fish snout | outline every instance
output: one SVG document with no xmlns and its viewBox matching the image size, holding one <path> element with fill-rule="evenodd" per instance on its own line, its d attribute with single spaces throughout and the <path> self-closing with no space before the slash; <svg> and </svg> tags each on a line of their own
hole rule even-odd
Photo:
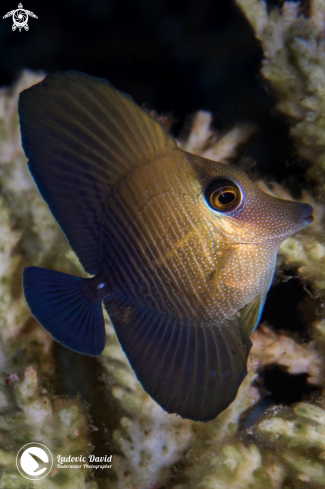
<svg viewBox="0 0 325 489">
<path fill-rule="evenodd" d="M 267 236 L 274 238 L 278 238 L 281 242 L 288 237 L 306 227 L 314 221 L 313 212 L 313 208 L 310 204 L 294 201 L 284 200 L 277 198 L 272 198 L 265 204 L 266 211 L 264 215 L 263 230 L 263 236 Z"/>
</svg>

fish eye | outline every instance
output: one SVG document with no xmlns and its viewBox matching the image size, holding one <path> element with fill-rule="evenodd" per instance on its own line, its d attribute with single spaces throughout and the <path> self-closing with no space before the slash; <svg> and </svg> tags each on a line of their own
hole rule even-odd
<svg viewBox="0 0 325 489">
<path fill-rule="evenodd" d="M 221 212 L 229 212 L 234 210 L 241 204 L 242 200 L 242 193 L 238 185 L 235 184 L 232 180 L 228 179 L 216 179 L 208 186 L 205 192 L 205 198 L 209 206 L 214 210 Z"/>
</svg>

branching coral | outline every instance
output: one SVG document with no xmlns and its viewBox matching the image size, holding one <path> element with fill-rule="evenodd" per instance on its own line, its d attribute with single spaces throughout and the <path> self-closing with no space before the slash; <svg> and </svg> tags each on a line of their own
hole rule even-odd
<svg viewBox="0 0 325 489">
<path fill-rule="evenodd" d="M 253 347 L 249 359 L 249 373 L 242 385 L 234 403 L 215 420 L 198 429 L 196 440 L 187 456 L 189 467 L 186 472 L 186 482 L 176 485 L 175 489 L 197 488 L 202 489 L 226 488 L 231 487 L 238 489 L 254 488 L 258 489 L 267 488 L 278 489 L 282 488 L 286 480 L 295 481 L 308 481 L 319 484 L 322 479 L 325 468 L 322 445 L 322 435 L 324 428 L 325 404 L 323 399 L 318 400 L 318 405 L 303 403 L 297 404 L 294 409 L 281 407 L 272 408 L 264 416 L 262 420 L 253 427 L 245 431 L 239 431 L 240 416 L 250 407 L 254 406 L 260 399 L 260 395 L 256 387 L 252 385 L 260 372 L 266 365 L 275 364 L 286 367 L 292 374 L 308 373 L 310 383 L 319 385 L 324 383 L 322 368 L 322 361 L 313 343 L 309 345 L 301 345 L 286 335 L 277 335 L 269 328 L 264 326 L 252 334 Z M 319 448 L 316 456 L 309 455 L 312 446 Z"/>
<path fill-rule="evenodd" d="M 310 285 L 318 297 L 323 297 L 325 272 L 324 261 L 324 251 L 323 162 L 324 157 L 323 120 L 324 90 L 322 89 L 325 65 L 323 55 L 325 6 L 324 2 L 311 1 L 310 19 L 299 15 L 299 4 L 295 2 L 284 2 L 281 14 L 277 8 L 269 11 L 265 2 L 257 0 L 237 0 L 252 25 L 265 53 L 262 72 L 269 82 L 278 100 L 277 109 L 289 116 L 292 127 L 291 133 L 296 139 L 299 155 L 311 162 L 309 173 L 317 182 L 318 190 L 315 194 L 316 200 L 304 193 L 303 200 L 311 202 L 315 210 L 315 221 L 313 225 L 284 242 L 280 251 L 279 267 L 287 266 L 296 268 L 298 275 Z M 317 405 L 301 403 L 292 408 L 275 408 L 266 413 L 264 419 L 249 431 L 253 438 L 241 435 L 214 440 L 213 434 L 206 434 L 205 443 L 209 443 L 209 450 L 199 450 L 196 443 L 191 456 L 187 482 L 176 487 L 214 488 L 233 487 L 237 488 L 284 487 L 324 487 L 325 469 L 322 441 L 323 437 L 325 408 L 324 399 L 320 398 Z M 305 346 L 284 335 L 277 335 L 269 328 L 260 329 L 252 335 L 253 347 L 250 359 L 250 374 L 270 362 L 285 366 L 292 372 L 308 372 L 310 382 L 324 385 L 324 325 L 322 320 L 314 325 L 314 336 L 318 342 Z M 282 198 L 292 198 L 281 186 L 263 188 Z"/>
<path fill-rule="evenodd" d="M 65 256 L 67 249 L 63 236 L 43 200 L 40 196 L 26 167 L 26 160 L 20 142 L 20 135 L 17 111 L 18 95 L 20 91 L 41 80 L 42 76 L 25 71 L 12 90 L 1 90 L 0 95 L 0 176 L 1 193 L 0 200 L 1 228 L 0 233 L 0 453 L 1 487 L 13 489 L 26 487 L 26 481 L 17 471 L 15 461 L 16 454 L 24 444 L 34 441 L 42 442 L 51 449 L 53 456 L 66 451 L 75 454 L 81 451 L 87 454 L 91 448 L 88 437 L 88 419 L 77 400 L 69 401 L 54 398 L 39 383 L 38 374 L 51 378 L 55 369 L 54 360 L 51 353 L 52 340 L 32 319 L 22 295 L 21 284 L 21 272 L 24 265 L 31 263 L 43 264 L 51 260 L 60 259 L 60 266 L 73 271 L 73 266 Z M 54 468 L 47 480 L 46 487 L 85 487 L 85 479 L 90 473 L 88 469 L 62 472 Z M 42 480 L 33 482 L 35 487 L 43 484 Z"/>
<path fill-rule="evenodd" d="M 262 326 L 254 332 L 251 338 L 253 343 L 250 359 L 252 363 L 258 362 L 258 366 L 263 366 L 277 364 L 287 368 L 289 373 L 293 374 L 308 373 L 308 380 L 311 384 L 320 385 L 323 383 L 322 372 L 322 359 L 317 349 L 315 341 L 313 341 L 309 344 L 300 344 L 292 338 L 284 334 L 277 335 L 270 327 Z"/>
<path fill-rule="evenodd" d="M 211 129 L 212 113 L 205 111 L 199 111 L 193 119 L 190 133 L 185 141 L 180 141 L 180 146 L 185 150 L 191 153 L 198 154 L 212 160 L 228 163 L 237 156 L 239 146 L 247 141 L 247 140 L 257 129 L 255 125 L 248 123 L 239 124 L 235 126 L 227 132 L 223 134 Z"/>
<path fill-rule="evenodd" d="M 249 372 L 240 389 L 236 399 L 218 418 L 206 424 L 190 422 L 174 415 L 167 415 L 143 390 L 130 367 L 107 318 L 107 344 L 100 361 L 107 375 L 106 389 L 112 392 L 122 414 L 112 435 L 120 452 L 113 455 L 113 472 L 98 478 L 98 486 L 107 489 L 157 489 L 164 484 L 175 488 L 256 488 L 305 487 L 306 482 L 320 488 L 325 476 L 323 439 L 325 408 L 323 397 L 316 403 L 299 403 L 293 408 L 277 407 L 265 413 L 261 421 L 255 416 L 256 425 L 245 431 L 243 427 L 248 413 L 254 411 L 262 396 L 255 382 L 266 365 L 279 365 L 291 374 L 306 373 L 309 382 L 317 386 L 324 384 L 325 325 L 321 318 L 313 327 L 314 341 L 304 345 L 284 333 L 275 333 L 270 326 L 259 328 L 252 336 L 253 346 L 249 361 Z M 1 221 L 0 244 L 0 419 L 0 448 L 1 486 L 14 489 L 26 486 L 15 468 L 15 455 L 23 444 L 30 441 L 44 442 L 56 456 L 63 447 L 71 455 L 82 452 L 85 456 L 91 449 L 88 434 L 90 423 L 78 400 L 55 399 L 40 382 L 39 375 L 48 383 L 54 378 L 57 360 L 52 351 L 52 340 L 30 316 L 22 296 L 20 280 L 22 268 L 29 264 L 46 266 L 78 275 L 82 273 L 75 255 L 70 251 L 62 234 L 29 175 L 20 142 L 17 114 L 18 92 L 39 80 L 43 76 L 25 72 L 13 89 L 0 91 L 0 207 Z M 311 19 L 300 17 L 296 2 L 285 2 L 282 11 L 268 11 L 265 3 L 257 0 L 237 0 L 250 20 L 265 52 L 263 74 L 270 83 L 278 99 L 277 108 L 289 116 L 300 155 L 312 162 L 309 174 L 317 179 L 322 194 L 322 103 L 322 32 L 325 15 L 325 7 L 322 2 L 311 1 Z M 302 199 L 315 207 L 315 222 L 304 231 L 286 241 L 282 246 L 278 267 L 295 267 L 299 276 L 313 285 L 314 291 L 321 296 L 325 283 L 323 219 L 324 208 L 322 203 L 305 194 Z M 199 112 L 194 118 L 188 138 L 178 143 L 187 150 L 228 164 L 238 153 L 238 148 L 256 129 L 251 125 L 239 124 L 228 132 L 219 133 L 211 128 L 211 113 Z M 39 484 L 45 489 L 56 486 L 95 489 L 96 482 L 85 482 L 91 474 L 85 470 L 75 471 L 54 472 Z M 284 198 L 292 198 L 282 186 L 261 184 L 270 192 Z M 314 80 L 306 80 L 312 65 L 315 70 Z"/>
<path fill-rule="evenodd" d="M 22 446 L 33 441 L 40 441 L 50 449 L 54 458 L 54 462 L 52 470 L 46 481 L 46 487 L 51 489 L 59 486 L 65 488 L 85 488 L 85 479 L 89 474 L 88 469 L 83 469 L 63 471 L 57 469 L 57 455 L 64 453 L 69 446 L 69 454 L 76 456 L 82 453 L 86 455 L 90 452 L 91 447 L 86 435 L 88 427 L 87 418 L 77 401 L 65 401 L 59 398 L 53 400 L 48 394 L 47 390 L 39 386 L 39 381 L 35 367 L 30 366 L 25 370 L 24 377 L 21 381 L 17 375 L 11 375 L 7 380 L 7 384 L 1 385 L 1 392 L 2 396 L 0 420 L 0 466 L 3 470 L 1 478 L 1 487 L 11 489 L 26 487 L 26 480 L 16 470 L 16 454 Z M 44 481 L 33 481 L 34 487 L 44 487 Z"/>
<path fill-rule="evenodd" d="M 194 466 L 188 474 L 189 478 L 187 483 L 175 486 L 179 489 L 192 488 L 204 489 L 227 488 L 231 487 L 242 489 L 252 488 L 257 489 L 267 488 L 271 489 L 312 487 L 323 488 L 325 473 L 324 447 L 325 411 L 324 399 L 320 399 L 317 405 L 305 403 L 299 403 L 293 409 L 278 407 L 269 410 L 265 415 L 263 420 L 242 437 L 237 436 L 220 443 L 211 443 L 203 456 L 191 460 Z"/>
<path fill-rule="evenodd" d="M 171 477 L 171 468 L 182 456 L 185 450 L 189 447 L 193 437 L 192 427 L 190 422 L 174 415 L 169 415 L 160 408 L 143 390 L 130 366 L 126 357 L 123 353 L 111 326 L 108 323 L 107 328 L 108 338 L 107 345 L 102 358 L 106 368 L 115 381 L 115 386 L 112 393 L 127 413 L 129 417 L 122 417 L 120 428 L 114 432 L 114 436 L 125 457 L 114 456 L 114 467 L 118 480 L 113 486 L 120 489 L 132 488 L 145 489 L 159 486 Z"/>
<path fill-rule="evenodd" d="M 324 218 L 325 180 L 325 55 L 325 4 L 324 0 L 311 0 L 308 18 L 300 12 L 300 3 L 292 1 L 284 2 L 281 11 L 277 8 L 269 8 L 264 0 L 236 0 L 254 29 L 256 37 L 260 40 L 264 55 L 261 72 L 270 85 L 277 101 L 276 108 L 288 117 L 288 121 L 291 127 L 290 132 L 295 141 L 298 154 L 310 164 L 307 174 L 315 183 L 314 195 L 318 201 L 311 202 L 311 197 L 307 198 L 316 210 L 316 219 L 313 225 L 289 239 L 281 246 L 281 252 L 287 264 L 298 267 L 302 277 L 308 280 L 316 294 L 323 296 L 325 281 L 324 243 L 325 237 L 322 222 Z"/>
</svg>

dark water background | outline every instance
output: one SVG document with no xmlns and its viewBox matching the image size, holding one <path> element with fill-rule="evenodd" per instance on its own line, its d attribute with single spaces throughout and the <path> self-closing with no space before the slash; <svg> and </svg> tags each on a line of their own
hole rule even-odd
<svg viewBox="0 0 325 489">
<path fill-rule="evenodd" d="M 289 139 L 286 119 L 275 112 L 273 97 L 259 73 L 262 57 L 262 51 L 248 23 L 234 3 L 228 0 L 56 0 L 48 1 L 22 0 L 23 7 L 34 12 L 39 20 L 29 18 L 29 32 L 11 31 L 12 19 L 1 19 L 5 13 L 17 8 L 19 0 L 2 0 L 0 4 L 0 86 L 11 84 L 23 68 L 51 72 L 70 69 L 80 70 L 96 76 L 105 77 L 118 88 L 132 95 L 139 104 L 146 103 L 160 113 L 171 112 L 176 120 L 174 134 L 178 134 L 189 116 L 199 109 L 210 110 L 214 116 L 214 127 L 224 131 L 240 120 L 256 123 L 259 129 L 244 149 L 243 154 L 255 159 L 257 171 L 278 182 L 284 182 L 296 191 L 304 184 L 303 169 L 298 169 L 293 142 Z M 106 413 L 100 414 L 105 389 L 103 378 L 99 384 L 96 372 L 100 367 L 95 359 L 84 358 L 57 345 L 57 356 L 60 366 L 58 388 L 63 393 L 74 395 L 78 392 L 91 406 L 90 411 L 98 424 L 113 429 L 118 419 L 107 420 Z M 270 292 L 262 319 L 268 321 L 276 328 L 300 333 L 303 340 L 308 338 L 308 323 L 301 313 L 301 305 L 308 297 L 297 279 L 282 282 Z M 278 368 L 266 373 L 264 381 L 270 393 L 270 402 L 289 403 L 303 399 L 309 392 L 305 376 L 295 376 L 296 380 Z M 101 428 L 93 440 L 99 451 L 105 442 Z M 272 5 L 282 4 L 273 0 Z"/>
<path fill-rule="evenodd" d="M 223 131 L 238 121 L 250 121 L 256 123 L 260 129 L 243 153 L 256 159 L 260 171 L 273 175 L 277 179 L 292 177 L 293 149 L 288 138 L 288 130 L 284 120 L 272 111 L 273 100 L 259 74 L 262 52 L 247 22 L 232 0 L 208 0 L 58 0 L 48 1 L 22 0 L 23 7 L 34 12 L 39 19 L 29 18 L 29 32 L 11 31 L 12 19 L 1 19 L 5 13 L 17 8 L 19 0 L 2 0 L 0 4 L 0 85 L 10 84 L 23 68 L 40 69 L 50 72 L 71 69 L 84 71 L 90 74 L 106 78 L 117 87 L 132 95 L 138 103 L 147 103 L 159 112 L 172 112 L 177 122 L 174 129 L 176 135 L 184 124 L 185 118 L 199 109 L 205 109 L 214 113 L 214 125 Z"/>
</svg>

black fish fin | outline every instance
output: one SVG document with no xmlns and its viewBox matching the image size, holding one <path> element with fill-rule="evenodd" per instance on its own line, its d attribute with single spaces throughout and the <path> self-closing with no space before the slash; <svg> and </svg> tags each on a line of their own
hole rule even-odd
<svg viewBox="0 0 325 489">
<path fill-rule="evenodd" d="M 103 351 L 105 344 L 105 327 L 101 303 L 95 303 L 86 297 L 80 286 L 84 279 L 59 272 L 32 266 L 24 269 L 23 274 L 23 287 L 26 300 L 32 314 L 47 332 L 57 341 L 66 347 L 80 353 L 93 356 L 99 355 Z"/>
<path fill-rule="evenodd" d="M 94 275 L 98 272 L 99 248 L 103 209 L 116 185 L 138 167 L 148 165 L 177 147 L 176 143 L 168 134 L 161 123 L 154 119 L 144 110 L 137 105 L 132 98 L 116 89 L 105 80 L 74 71 L 66 71 L 47 76 L 44 81 L 22 92 L 19 101 L 19 113 L 23 148 L 29 160 L 29 168 L 41 193 L 87 272 Z"/>
<path fill-rule="evenodd" d="M 250 303 L 242 309 L 240 310 L 239 314 L 240 320 L 243 330 L 243 332 L 247 338 L 249 337 L 254 330 L 258 325 L 263 309 L 265 301 L 265 297 L 263 301 L 260 295 L 259 295 Z"/>
<path fill-rule="evenodd" d="M 142 309 L 126 301 L 105 297 L 104 303 L 117 334 L 119 340 L 137 376 L 143 387 L 163 409 L 170 413 L 176 413 L 183 417 L 198 421 L 208 421 L 214 418 L 227 407 L 235 398 L 239 387 L 247 373 L 246 363 L 251 344 L 250 340 L 243 340 L 239 323 L 229 322 L 219 325 L 215 322 L 201 324 L 170 317 L 168 315 Z"/>
</svg>

